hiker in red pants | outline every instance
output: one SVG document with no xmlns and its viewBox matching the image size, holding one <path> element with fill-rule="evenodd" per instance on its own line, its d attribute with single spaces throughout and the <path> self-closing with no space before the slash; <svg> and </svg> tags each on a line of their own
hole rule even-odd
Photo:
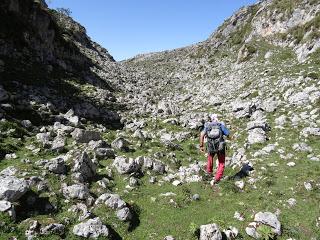
<svg viewBox="0 0 320 240">
<path fill-rule="evenodd" d="M 204 127 L 200 135 L 200 150 L 204 153 L 204 138 L 207 137 L 207 144 L 206 149 L 208 154 L 207 161 L 207 170 L 206 168 L 208 174 L 212 174 L 213 166 L 213 159 L 216 154 L 218 155 L 218 162 L 219 162 L 215 176 L 212 184 L 215 184 L 219 182 L 223 175 L 225 164 L 225 158 L 226 144 L 224 138 L 224 136 L 230 137 L 229 136 L 230 133 L 223 123 L 219 122 L 217 114 L 211 114 L 210 117 L 210 122 L 205 123 Z"/>
</svg>

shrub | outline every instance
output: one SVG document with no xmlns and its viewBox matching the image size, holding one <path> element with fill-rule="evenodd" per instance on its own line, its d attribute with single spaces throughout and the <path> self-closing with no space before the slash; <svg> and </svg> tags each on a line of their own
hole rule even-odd
<svg viewBox="0 0 320 240">
<path fill-rule="evenodd" d="M 71 16 L 72 12 L 69 8 L 58 8 L 56 9 L 58 13 L 65 15 L 69 17 Z"/>
<path fill-rule="evenodd" d="M 257 232 L 261 235 L 260 239 L 266 240 L 273 239 L 275 237 L 275 233 L 273 233 L 272 228 L 269 226 L 265 225 L 261 225 L 257 228 Z"/>
</svg>

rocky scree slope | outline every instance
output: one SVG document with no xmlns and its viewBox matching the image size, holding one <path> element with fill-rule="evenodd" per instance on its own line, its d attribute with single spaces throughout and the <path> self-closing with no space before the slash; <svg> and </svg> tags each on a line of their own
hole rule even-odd
<svg viewBox="0 0 320 240">
<path fill-rule="evenodd" d="M 283 225 L 289 228 L 281 239 L 289 237 L 317 239 L 318 233 L 317 227 L 319 207 L 315 207 L 307 228 L 313 228 L 306 231 L 296 228 L 297 234 L 293 233 L 292 226 L 287 220 L 291 217 L 299 218 L 299 213 L 290 213 L 279 206 L 288 201 L 292 208 L 295 204 L 299 195 L 307 194 L 305 190 L 299 190 L 313 181 L 317 187 L 308 204 L 307 197 L 302 197 L 301 202 L 310 206 L 319 200 L 319 164 L 319 98 L 320 94 L 319 83 L 320 74 L 319 56 L 320 6 L 318 1 L 286 1 L 262 1 L 255 5 L 243 8 L 230 17 L 207 41 L 187 47 L 170 51 L 140 55 L 122 63 L 134 77 L 134 82 L 127 84 L 127 93 L 124 97 L 129 104 L 133 118 L 140 118 L 149 115 L 156 123 L 160 119 L 191 129 L 199 128 L 209 112 L 218 112 L 234 134 L 234 138 L 230 145 L 228 164 L 234 168 L 248 162 L 256 169 L 254 178 L 262 179 L 266 187 L 259 192 L 265 192 L 268 196 L 274 194 L 283 196 L 279 199 L 271 202 L 266 207 L 276 213 L 280 211 L 286 212 L 277 216 L 285 221 Z M 276 180 L 261 177 L 268 171 Z M 167 129 L 167 137 L 173 139 L 174 132 Z M 246 185 L 246 181 L 236 183 L 241 189 Z M 302 207 L 301 214 L 309 211 Z M 308 237 L 300 235 L 309 231 Z M 259 237 L 251 232 L 251 236 Z M 251 179 L 247 183 L 252 184 Z M 298 167 L 301 172 L 297 172 Z"/>
<path fill-rule="evenodd" d="M 1 21 L 1 83 L 0 91 L 1 111 L 0 210 L 1 234 L 4 238 L 57 239 L 103 238 L 116 239 L 252 239 L 317 239 L 319 235 L 319 180 L 319 58 L 318 41 L 319 22 L 317 1 L 263 1 L 255 5 L 241 9 L 229 19 L 206 41 L 186 48 L 140 56 L 125 62 L 115 63 L 107 51 L 91 41 L 85 34 L 85 30 L 70 18 L 48 9 L 42 1 L 15 1 L 1 2 L 1 16 L 7 21 Z M 233 133 L 233 139 L 229 144 L 225 177 L 213 190 L 204 174 L 205 158 L 198 150 L 198 129 L 207 118 L 209 112 L 217 112 Z M 237 173 L 244 164 L 248 164 L 255 170 Z M 116 130 L 108 129 L 109 125 L 117 127 L 123 124 L 123 128 Z M 13 26 L 21 31 L 11 31 Z"/>
</svg>

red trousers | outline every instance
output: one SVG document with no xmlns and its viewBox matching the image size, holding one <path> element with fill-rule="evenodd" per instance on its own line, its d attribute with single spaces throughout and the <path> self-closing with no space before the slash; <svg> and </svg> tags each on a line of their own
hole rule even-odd
<svg viewBox="0 0 320 240">
<path fill-rule="evenodd" d="M 218 165 L 217 170 L 215 176 L 215 180 L 218 181 L 222 178 L 224 170 L 225 164 L 225 153 L 218 153 Z M 214 155 L 208 154 L 207 161 L 207 171 L 208 173 L 212 173 L 213 169 L 213 161 Z"/>
</svg>

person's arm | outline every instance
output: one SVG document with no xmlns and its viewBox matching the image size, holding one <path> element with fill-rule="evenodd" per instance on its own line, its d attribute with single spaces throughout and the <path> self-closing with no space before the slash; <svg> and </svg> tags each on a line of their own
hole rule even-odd
<svg viewBox="0 0 320 240">
<path fill-rule="evenodd" d="M 201 153 L 202 152 L 204 152 L 204 139 L 205 133 L 203 130 L 200 134 L 200 140 L 199 138 L 200 145 L 199 145 Z"/>
</svg>

